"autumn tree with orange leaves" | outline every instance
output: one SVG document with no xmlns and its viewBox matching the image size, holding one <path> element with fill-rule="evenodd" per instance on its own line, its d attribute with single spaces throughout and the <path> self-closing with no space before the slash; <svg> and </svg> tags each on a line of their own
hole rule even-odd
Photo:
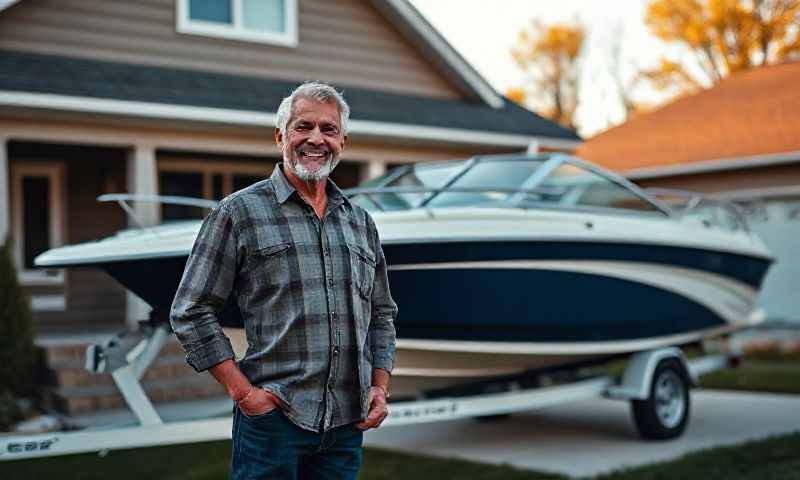
<svg viewBox="0 0 800 480">
<path fill-rule="evenodd" d="M 680 46 L 690 53 L 690 57 L 680 59 L 663 57 L 658 68 L 642 72 L 643 77 L 651 81 L 659 90 L 675 89 L 678 94 L 712 86 L 730 74 L 756 67 L 779 63 L 800 57 L 800 0 L 654 0 L 649 3 L 644 21 L 653 34 L 667 43 Z"/>
<path fill-rule="evenodd" d="M 528 85 L 510 89 L 506 94 L 511 100 L 524 105 L 528 105 L 544 116 L 566 127 L 575 129 L 574 116 L 578 101 L 578 80 L 580 69 L 580 56 L 585 36 L 585 28 L 579 24 L 557 24 L 546 26 L 534 21 L 529 28 L 523 30 L 519 33 L 517 44 L 511 51 L 514 60 L 530 79 Z"/>
</svg>

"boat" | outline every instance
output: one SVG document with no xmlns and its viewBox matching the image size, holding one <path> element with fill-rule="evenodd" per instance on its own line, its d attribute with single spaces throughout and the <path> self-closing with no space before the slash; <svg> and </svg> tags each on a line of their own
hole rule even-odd
<svg viewBox="0 0 800 480">
<path fill-rule="evenodd" d="M 772 261 L 771 255 L 734 207 L 706 200 L 698 195 L 667 191 L 650 193 L 612 172 L 562 153 L 481 156 L 462 160 L 402 166 L 346 192 L 351 200 L 369 211 L 377 225 L 388 266 L 391 291 L 400 309 L 397 324 L 397 356 L 392 385 L 395 397 L 418 397 L 499 378 L 520 378 L 530 372 L 580 366 L 662 347 L 690 345 L 762 322 L 764 313 L 755 307 L 758 291 Z M 48 268 L 99 267 L 153 307 L 152 319 L 167 323 L 169 309 L 201 221 L 191 220 L 123 231 L 99 241 L 53 249 L 36 258 L 35 265 Z M 228 302 L 220 317 L 238 352 L 245 346 L 236 302 Z M 167 201 L 211 207 L 214 202 L 108 194 L 100 200 L 119 202 L 130 211 L 129 201 Z"/>
</svg>

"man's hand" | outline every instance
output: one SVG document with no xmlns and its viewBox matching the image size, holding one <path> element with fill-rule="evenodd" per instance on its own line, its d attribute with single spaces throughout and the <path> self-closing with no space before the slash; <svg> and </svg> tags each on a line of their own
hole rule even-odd
<svg viewBox="0 0 800 480">
<path fill-rule="evenodd" d="M 388 415 L 389 413 L 385 391 L 382 387 L 372 386 L 369 391 L 368 395 L 369 411 L 367 418 L 362 422 L 356 424 L 356 427 L 361 430 L 366 430 L 372 428 L 378 428 Z"/>
<path fill-rule="evenodd" d="M 241 411 L 248 416 L 256 416 L 263 415 L 279 407 L 277 397 L 261 388 L 253 387 L 248 394 L 238 401 L 237 404 Z"/>
</svg>

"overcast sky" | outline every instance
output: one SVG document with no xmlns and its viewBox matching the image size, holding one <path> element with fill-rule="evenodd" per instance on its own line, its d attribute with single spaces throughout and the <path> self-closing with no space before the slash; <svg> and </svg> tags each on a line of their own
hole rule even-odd
<svg viewBox="0 0 800 480">
<path fill-rule="evenodd" d="M 666 48 L 648 33 L 643 21 L 647 0 L 446 0 L 410 0 L 413 4 L 476 69 L 501 93 L 510 87 L 523 85 L 524 77 L 509 53 L 516 40 L 518 32 L 530 24 L 531 19 L 537 19 L 544 23 L 580 21 L 587 29 L 584 65 L 580 89 L 581 105 L 576 115 L 581 135 L 588 136 L 622 120 L 622 109 L 610 71 L 611 51 L 615 42 L 620 42 L 622 78 L 630 78 L 637 67 L 654 66 Z M 655 102 L 657 95 L 640 89 L 638 99 L 652 95 Z"/>
</svg>

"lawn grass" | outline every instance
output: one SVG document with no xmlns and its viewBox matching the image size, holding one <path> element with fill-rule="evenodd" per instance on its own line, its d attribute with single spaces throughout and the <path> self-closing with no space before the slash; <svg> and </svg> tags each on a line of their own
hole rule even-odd
<svg viewBox="0 0 800 480">
<path fill-rule="evenodd" d="M 701 388 L 775 393 L 800 394 L 800 352 L 761 351 L 747 354 L 738 367 L 719 370 L 700 377 L 699 384 Z M 591 373 L 617 377 L 621 376 L 628 364 L 627 360 L 617 360 L 591 369 Z M 691 358 L 700 354 L 690 352 L 687 356 Z"/>
<path fill-rule="evenodd" d="M 139 480 L 146 478 L 173 480 L 207 480 L 227 478 L 230 447 L 230 442 L 222 441 L 199 444 L 149 448 L 112 452 L 103 457 L 93 454 L 76 455 L 34 460 L 20 460 L 0 464 L 1 479 L 40 479 L 51 478 L 61 480 L 81 479 L 92 480 Z M 676 480 L 693 479 L 758 480 L 762 479 L 783 480 L 800 479 L 800 432 L 734 446 L 716 448 L 693 453 L 672 461 L 624 470 L 601 476 L 596 480 Z M 448 460 L 376 449 L 365 449 L 365 459 L 359 480 L 438 480 L 459 479 L 482 480 L 523 480 L 566 479 L 567 477 L 517 469 L 506 466 L 493 466 L 458 460 Z"/>
<path fill-rule="evenodd" d="M 773 360 L 759 360 L 747 359 L 738 368 L 721 370 L 700 377 L 700 386 L 704 388 L 737 390 L 778 393 L 800 394 L 800 361 L 796 362 Z"/>
<path fill-rule="evenodd" d="M 704 388 L 737 390 L 795 394 L 800 394 L 800 352 L 788 352 L 777 350 L 760 351 L 750 352 L 743 358 L 742 363 L 738 368 L 720 370 L 700 377 L 700 386 Z"/>
<path fill-rule="evenodd" d="M 795 480 L 800 479 L 800 432 L 734 446 L 713 448 L 689 454 L 676 460 L 614 472 L 610 474 L 596 477 L 596 480 L 682 480 L 686 479 L 721 480 Z"/>
<path fill-rule="evenodd" d="M 162 479 L 167 480 L 215 480 L 228 478 L 230 455 L 230 441 L 219 441 L 206 443 L 114 451 L 102 456 L 95 454 L 85 454 L 6 462 L 0 462 L 0 479 L 10 479 L 107 480 L 111 478 L 118 480 Z M 567 477 L 521 470 L 505 466 L 495 466 L 463 461 L 412 455 L 367 448 L 364 454 L 364 463 L 358 480 L 449 479 L 493 480 L 530 480 L 563 479 Z"/>
<path fill-rule="evenodd" d="M 463 479 L 478 480 L 526 480 L 565 479 L 569 477 L 513 468 L 509 466 L 498 466 L 482 464 L 462 460 L 442 459 L 426 456 L 405 454 L 379 449 L 365 449 L 364 465 L 358 480 L 425 480 L 429 479 L 444 480 L 459 480 Z"/>
</svg>

